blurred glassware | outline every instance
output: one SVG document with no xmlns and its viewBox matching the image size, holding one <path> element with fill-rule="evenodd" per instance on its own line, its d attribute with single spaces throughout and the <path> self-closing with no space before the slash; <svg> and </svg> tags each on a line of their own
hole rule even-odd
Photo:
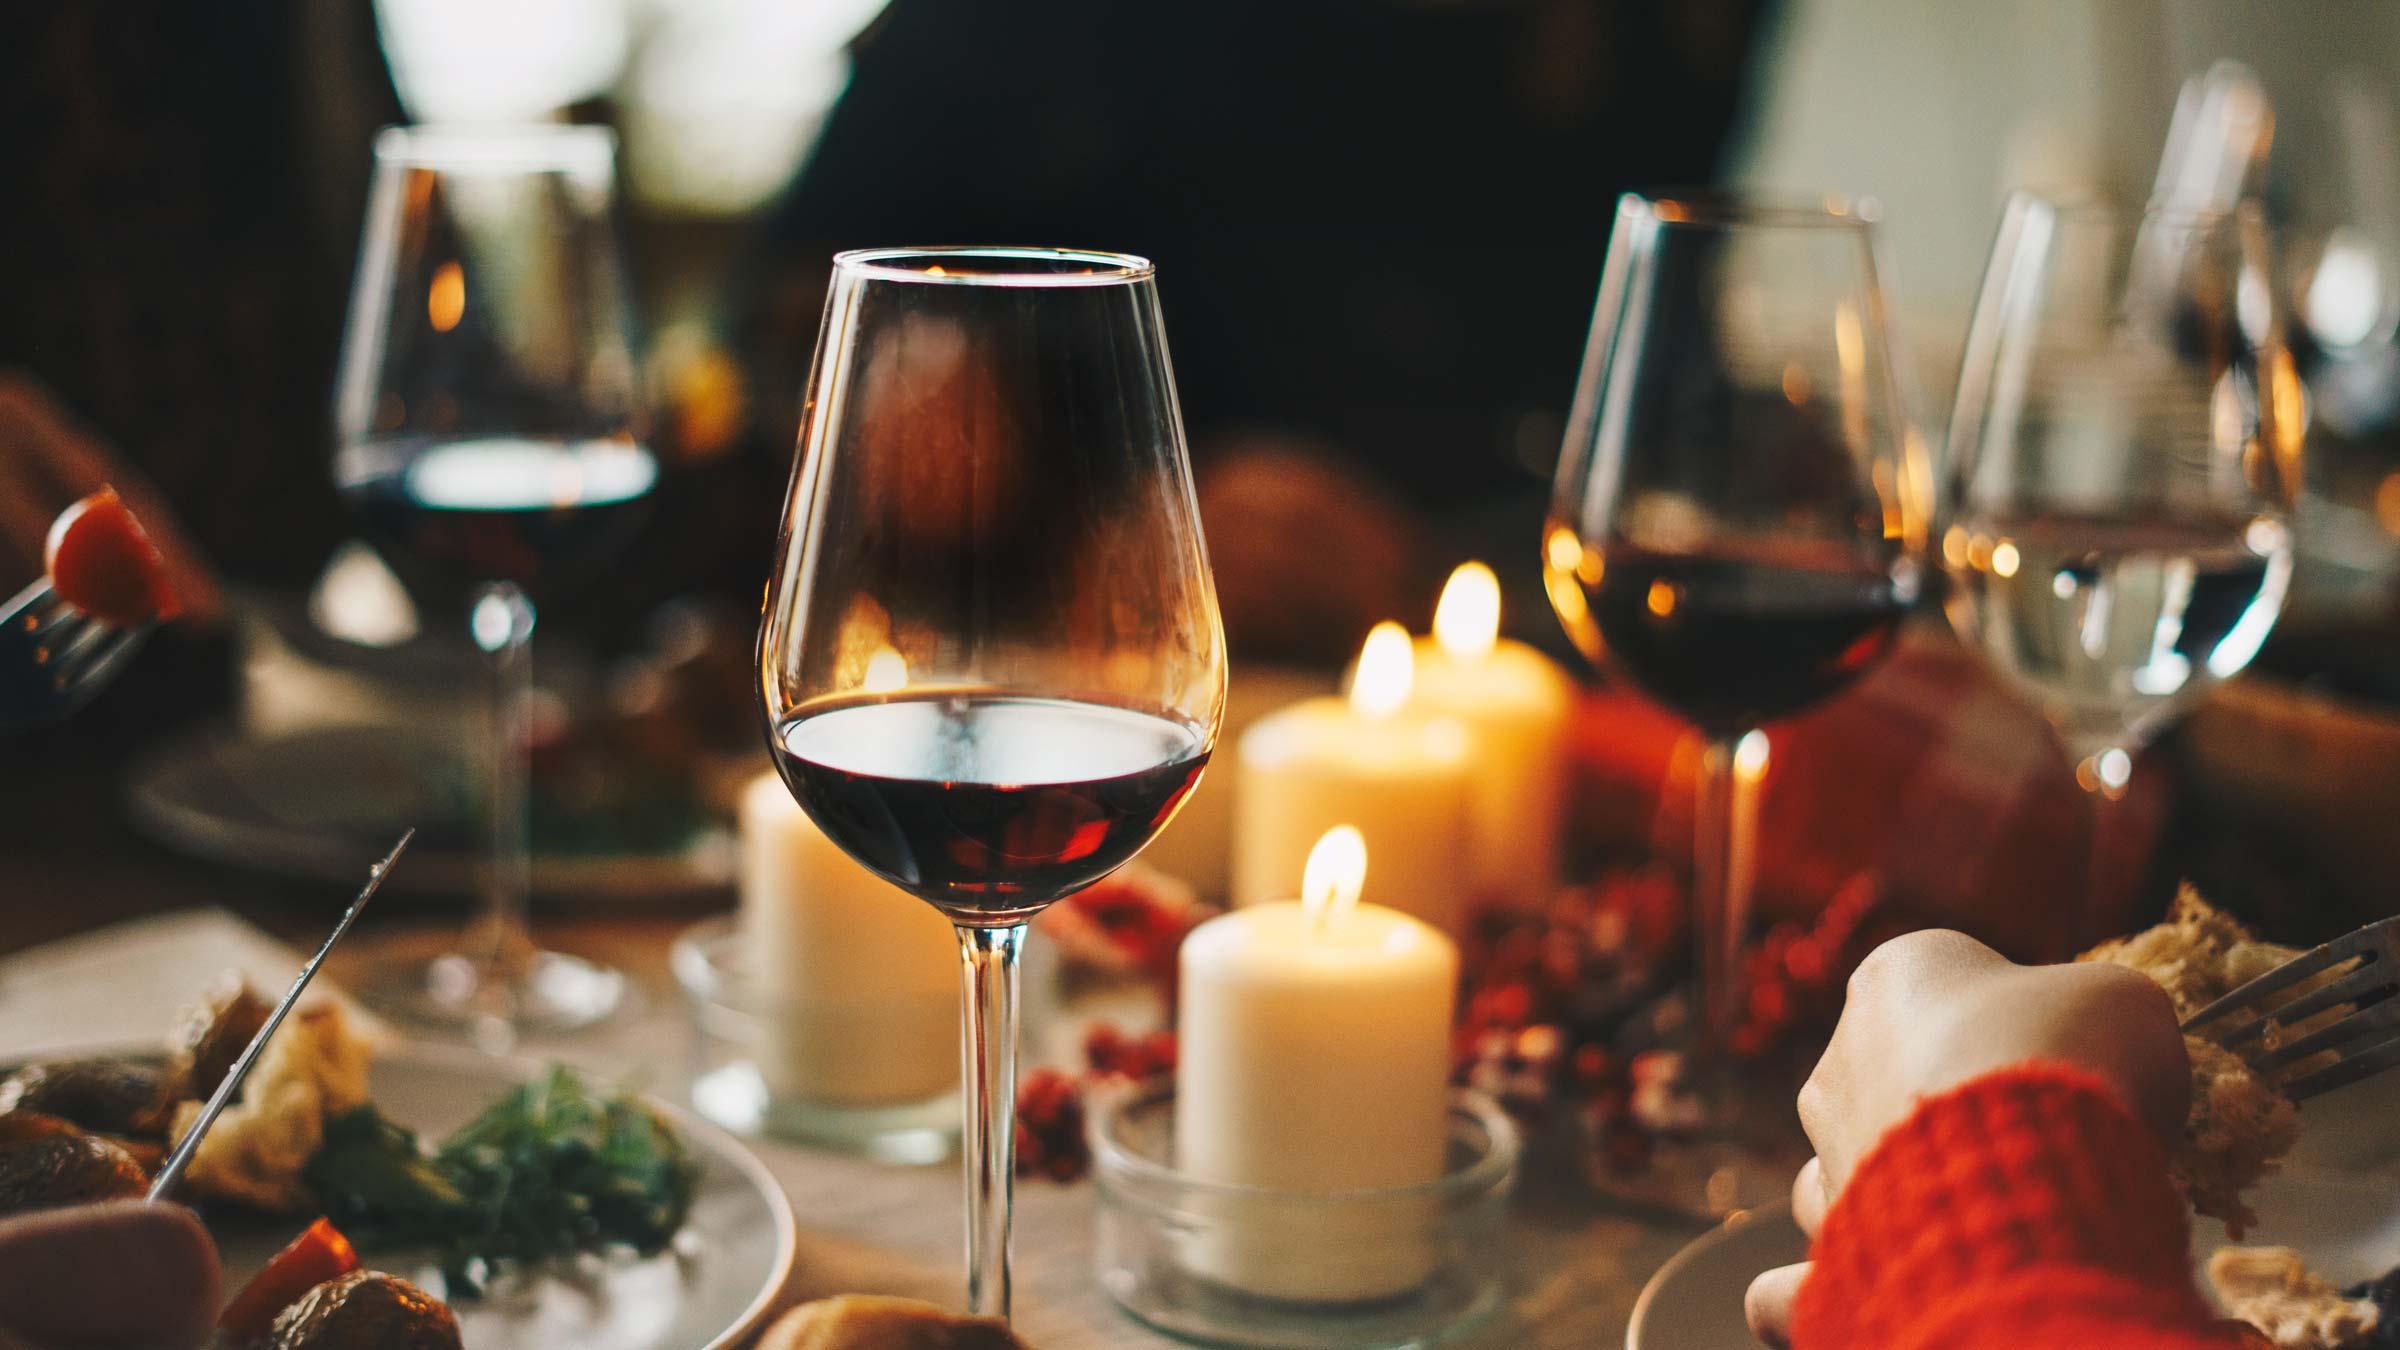
<svg viewBox="0 0 2400 1350">
<path fill-rule="evenodd" d="M 375 0 L 378 29 L 397 90 L 410 116 L 424 122 L 493 123 L 533 121 L 609 90 L 625 68 L 633 27 L 632 0 L 516 0 L 501 6 L 477 0 Z"/>
<path fill-rule="evenodd" d="M 608 1017 L 624 995 L 618 972 L 533 946 L 524 919 L 530 860 L 526 800 L 533 589 L 548 590 L 604 559 L 635 525 L 658 472 L 646 435 L 627 291 L 612 214 L 615 141 L 605 129 L 538 125 L 386 129 L 376 143 L 376 170 L 340 366 L 333 476 L 363 529 L 404 575 L 421 604 L 472 592 L 469 634 L 489 659 L 493 723 L 476 747 L 486 766 L 487 865 L 481 914 L 456 951 L 401 973 L 384 994 L 397 1011 L 470 1031 L 482 1045 L 503 1047 L 522 1029 L 570 1030 Z"/>
<path fill-rule="evenodd" d="M 1550 597 L 1568 632 L 1601 669 L 1679 714 L 1703 736 L 1692 892 L 1698 966 L 1701 1114 L 1684 1148 L 1662 1152 L 1655 1200 L 1715 1213 L 1768 1198 L 1779 1185 L 1758 1162 L 1757 1115 L 1745 1122 L 1724 1045 L 1740 1010 L 1737 974 L 1750 923 L 1735 823 L 1738 779 L 1763 772 L 1766 745 L 1749 734 L 1841 691 L 1884 657 L 1919 590 L 1930 479 L 1893 358 L 1872 217 L 1837 202 L 1794 210 L 1706 200 L 1651 200 L 1622 198 L 1542 547 Z"/>
<path fill-rule="evenodd" d="M 2216 682 L 2238 673 L 2256 654 L 2280 612 L 2293 569 L 2291 515 L 2299 474 L 2305 398 L 2286 343 L 2284 306 L 2265 220 L 2253 203 L 2224 212 L 2067 207 L 2022 194 L 2007 206 L 1968 340 L 1950 432 L 1953 513 L 1941 553 L 1956 580 L 1950 611 L 1959 633 L 2051 717 L 2087 790 L 2113 796 L 2130 780 L 2133 753 Z"/>
</svg>

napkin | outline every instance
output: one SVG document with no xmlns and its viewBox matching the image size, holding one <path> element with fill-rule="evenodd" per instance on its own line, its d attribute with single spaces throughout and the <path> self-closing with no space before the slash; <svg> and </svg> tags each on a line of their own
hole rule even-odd
<svg viewBox="0 0 2400 1350">
<path fill-rule="evenodd" d="M 132 1046 L 164 1045 L 178 1012 L 230 970 L 241 972 L 266 998 L 279 998 L 305 961 L 305 956 L 223 910 L 209 908 L 178 911 L 108 927 L 0 959 L 0 1062 Z M 304 1001 L 336 1001 L 357 1025 L 379 1031 L 380 1025 L 320 975 Z"/>
</svg>

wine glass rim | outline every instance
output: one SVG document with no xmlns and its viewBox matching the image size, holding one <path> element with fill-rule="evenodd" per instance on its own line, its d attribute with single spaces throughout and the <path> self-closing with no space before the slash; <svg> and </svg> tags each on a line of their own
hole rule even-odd
<svg viewBox="0 0 2400 1350">
<path fill-rule="evenodd" d="M 882 247 L 841 251 L 833 256 L 837 271 L 879 280 L 935 285 L 993 286 L 1039 288 L 1127 285 L 1152 279 L 1156 268 L 1149 258 L 1119 252 L 1049 247 L 984 245 Z M 1084 264 L 1086 271 L 1016 270 L 1009 263 Z"/>
<path fill-rule="evenodd" d="M 2212 206 L 2178 204 L 2153 198 L 2144 200 L 2088 194 L 2054 195 L 2021 189 L 2011 195 L 2011 205 L 2040 206 L 2059 218 L 2079 221 L 2112 220 L 2128 222 L 2155 221 L 2204 225 L 2263 216 L 2263 207 L 2256 197 L 2244 197 L 2228 205 Z"/>
<path fill-rule="evenodd" d="M 616 153 L 616 136 L 606 127 L 565 123 L 460 122 L 386 126 L 377 135 L 374 151 L 377 163 L 449 171 L 496 170 L 608 170 Z"/>
<path fill-rule="evenodd" d="M 1662 225 L 1703 228 L 1737 226 L 1866 230 L 1881 222 L 1882 208 L 1879 199 L 1828 193 L 1815 198 L 1763 196 L 1706 189 L 1688 189 L 1652 193 L 1630 192 L 1620 197 L 1620 212 L 1639 215 Z"/>
</svg>

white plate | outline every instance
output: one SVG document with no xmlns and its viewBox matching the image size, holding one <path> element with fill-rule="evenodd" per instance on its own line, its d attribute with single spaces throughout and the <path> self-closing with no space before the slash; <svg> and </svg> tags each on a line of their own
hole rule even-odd
<svg viewBox="0 0 2400 1350">
<path fill-rule="evenodd" d="M 797 1238 L 794 1214 L 779 1184 L 741 1144 L 715 1127 L 652 1098 L 688 1142 L 701 1167 L 699 1189 L 685 1230 L 671 1250 L 649 1259 L 592 1259 L 527 1280 L 498 1282 L 487 1300 L 454 1302 L 467 1350 L 716 1350 L 736 1344 L 765 1317 L 791 1269 Z M 372 1099 L 388 1118 L 437 1140 L 475 1116 L 499 1095 L 547 1067 L 432 1048 L 412 1047 L 379 1057 L 373 1070 Z M 301 1220 L 220 1224 L 217 1230 L 230 1288 L 236 1288 L 297 1233 Z M 365 1263 L 443 1292 L 437 1268 L 415 1252 L 381 1252 L 370 1246 L 360 1252 Z"/>
<path fill-rule="evenodd" d="M 1637 1300 L 1627 1338 L 1628 1350 L 1760 1350 L 1744 1323 L 1743 1298 L 1750 1281 L 1762 1271 L 1806 1259 L 1807 1241 L 1790 1217 L 1787 1203 L 1753 1210 L 1689 1244 L 1654 1275 Z M 2244 1238 L 2243 1245 L 2283 1245 L 2301 1250 L 2318 1273 L 2340 1285 L 2376 1277 L 2400 1263 L 2400 1177 L 2292 1170 L 2268 1180 L 2250 1196 L 2262 1222 Z M 2195 1263 L 2226 1243 L 2220 1224 L 2197 1219 L 2193 1242 Z"/>
<path fill-rule="evenodd" d="M 458 843 L 460 802 L 449 783 L 458 776 L 453 749 L 423 735 L 382 727 L 316 727 L 255 739 L 228 727 L 212 725 L 168 742 L 138 761 L 128 776 L 128 803 L 135 823 L 168 846 L 217 862 L 307 879 L 354 882 L 360 856 L 375 856 L 403 824 L 435 821 L 443 830 L 420 841 L 394 885 L 417 891 L 467 893 L 475 886 L 479 860 Z M 534 890 L 544 895 L 588 901 L 718 897 L 733 881 L 730 831 L 709 824 L 679 847 L 647 852 L 556 853 L 537 850 L 532 862 Z"/>
</svg>

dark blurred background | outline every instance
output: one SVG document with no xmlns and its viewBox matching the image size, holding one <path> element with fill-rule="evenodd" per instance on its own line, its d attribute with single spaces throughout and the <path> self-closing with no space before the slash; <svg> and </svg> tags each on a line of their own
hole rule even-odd
<svg viewBox="0 0 2400 1350">
<path fill-rule="evenodd" d="M 2334 809 L 2209 756 L 2254 740 L 2252 722 L 2198 724 L 2166 755 L 2178 800 L 2143 828 L 2190 835 L 2208 872 L 2228 815 L 2268 816 L 2263 886 L 2299 867 L 2312 894 L 2389 860 L 2378 831 L 2327 836 L 2328 809 L 2372 814 L 2400 795 L 2381 765 L 2400 664 L 2388 620 L 2400 531 L 2400 8 L 2320 0 L 2045 0 L 1972 7 L 1903 0 L 806 0 L 224 0 L 205 6 L 24 0 L 0 18 L 0 182 L 0 571 L 36 576 L 41 528 L 97 472 L 136 471 L 228 586 L 230 618 L 167 632 L 74 734 L 72 758 L 126 753 L 197 716 L 277 732 L 307 699 L 257 700 L 311 657 L 339 668 L 359 645 L 431 643 L 457 626 L 442 599 L 409 606 L 356 548 L 329 479 L 331 380 L 376 126 L 396 121 L 554 118 L 615 126 L 663 476 L 649 525 L 619 566 L 543 612 L 563 713 L 593 706 L 647 754 L 752 737 L 745 650 L 775 526 L 830 252 L 873 243 L 1020 242 L 1131 250 L 1156 259 L 1229 631 L 1244 662 L 1336 666 L 1378 618 L 1423 625 L 1442 575 L 1464 556 L 1490 560 L 1508 585 L 1510 629 L 1564 654 L 1536 581 L 1536 534 L 1618 193 L 1699 182 L 1884 200 L 1904 338 L 1936 433 L 1998 203 L 2010 187 L 2137 194 L 2149 182 L 2178 82 L 2223 56 L 2252 64 L 2279 105 L 2270 201 L 2286 225 L 2295 308 L 2311 333 L 2316 410 L 2301 589 L 2261 668 L 2313 703 L 2266 709 L 2375 769 Z M 55 768 L 71 756 L 58 731 L 0 749 Z M 680 730 L 641 718 L 680 697 Z"/>
</svg>

